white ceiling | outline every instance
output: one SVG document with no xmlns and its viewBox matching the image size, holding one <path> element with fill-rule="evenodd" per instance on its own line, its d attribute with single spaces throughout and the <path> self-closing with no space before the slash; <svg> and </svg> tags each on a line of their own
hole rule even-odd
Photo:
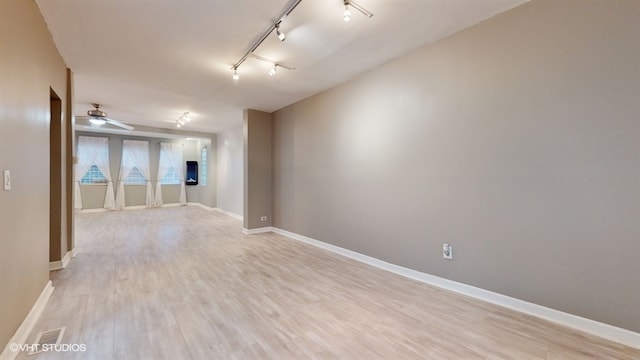
<svg viewBox="0 0 640 360">
<path fill-rule="evenodd" d="M 344 23 L 342 0 L 303 0 L 280 27 L 288 35 L 285 42 L 278 41 L 274 32 L 257 50 L 255 54 L 297 68 L 292 71 L 281 69 L 271 78 L 267 73 L 269 64 L 250 58 L 239 67 L 240 80 L 233 80 L 230 68 L 247 50 L 251 42 L 270 26 L 271 22 L 293 0 L 36 0 L 62 56 L 75 75 L 75 115 L 85 115 L 92 102 L 102 103 L 109 117 L 131 124 L 175 129 L 175 122 L 184 111 L 191 111 L 193 119 L 183 130 L 217 132 L 242 123 L 242 109 L 249 108 L 271 112 L 352 79 L 361 73 L 384 63 L 424 44 L 428 44 L 520 4 L 527 0 L 355 0 L 374 14 L 370 19 L 352 9 L 352 20 Z"/>
</svg>

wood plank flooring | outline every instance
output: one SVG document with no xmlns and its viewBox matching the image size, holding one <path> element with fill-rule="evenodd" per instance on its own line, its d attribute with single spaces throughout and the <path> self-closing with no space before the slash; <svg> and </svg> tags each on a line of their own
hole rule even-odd
<svg viewBox="0 0 640 360">
<path fill-rule="evenodd" d="M 185 207 L 86 214 L 77 215 L 76 231 L 78 254 L 66 269 L 51 273 L 55 290 L 29 342 L 33 342 L 37 332 L 65 326 L 64 344 L 86 344 L 86 352 L 49 352 L 29 356 L 21 352 L 19 359 L 463 359 L 640 359 L 640 351 L 574 331 L 548 322 L 404 278 L 275 234 L 242 235 L 239 221 L 222 214 L 189 205 Z"/>
</svg>

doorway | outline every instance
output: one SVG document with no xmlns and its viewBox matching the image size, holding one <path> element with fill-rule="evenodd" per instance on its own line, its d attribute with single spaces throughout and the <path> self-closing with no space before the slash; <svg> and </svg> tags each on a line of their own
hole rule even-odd
<svg viewBox="0 0 640 360">
<path fill-rule="evenodd" d="M 50 90 L 50 185 L 49 234 L 49 258 L 50 264 L 62 260 L 62 254 L 66 253 L 67 241 L 63 237 L 63 224 L 66 224 L 66 217 L 64 212 L 63 199 L 63 161 L 62 157 L 63 153 L 62 149 L 63 145 L 62 112 L 62 101 L 52 88 Z"/>
</svg>

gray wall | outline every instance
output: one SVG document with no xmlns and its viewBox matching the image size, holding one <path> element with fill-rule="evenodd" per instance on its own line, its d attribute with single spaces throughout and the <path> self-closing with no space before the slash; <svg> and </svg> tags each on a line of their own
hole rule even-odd
<svg viewBox="0 0 640 360">
<path fill-rule="evenodd" d="M 199 176 L 201 176 L 203 169 L 201 159 L 201 149 L 205 146 L 208 150 L 208 165 L 207 163 L 208 180 L 207 185 L 200 184 L 196 186 L 187 186 L 187 197 L 189 202 L 198 202 L 202 204 L 213 208 L 217 206 L 217 174 L 218 170 L 216 153 L 217 149 L 217 135 L 213 135 L 210 139 L 203 139 L 199 138 L 192 142 L 191 152 L 189 156 L 194 159 L 197 159 L 199 167 Z"/>
<path fill-rule="evenodd" d="M 217 134 L 217 138 L 218 142 L 217 147 L 218 170 L 217 183 L 217 207 L 240 216 L 244 214 L 243 205 L 243 126 L 241 125 Z"/>
<path fill-rule="evenodd" d="M 243 217 L 243 228 L 250 229 L 272 226 L 272 116 L 268 113 L 250 109 L 243 112 L 244 164 Z M 266 216 L 266 220 L 261 220 L 262 216 Z"/>
<path fill-rule="evenodd" d="M 34 1 L 12 0 L 2 0 L 0 7 L 0 170 L 9 169 L 12 175 L 12 190 L 6 191 L 0 190 L 0 301 L 0 352 L 27 315 L 49 279 L 49 202 L 50 198 L 49 165 L 49 150 L 50 128 L 49 107 L 50 87 L 61 99 L 65 113 L 67 99 L 66 66 L 59 54 Z M 66 209 L 61 208 L 56 220 L 67 224 Z M 62 188 L 60 198 L 65 203 L 67 194 Z M 62 119 L 69 118 L 64 113 Z M 64 176 L 60 182 L 64 185 Z"/>
<path fill-rule="evenodd" d="M 336 88 L 274 112 L 273 193 L 275 226 L 410 268 L 479 287 L 635 331 L 640 331 L 640 289 L 637 279 L 640 269 L 640 92 L 640 7 L 637 1 L 535 0 L 403 57 Z M 454 245 L 454 261 L 441 258 L 441 243 Z"/>
<path fill-rule="evenodd" d="M 150 169 L 154 191 L 156 183 L 161 142 L 178 143 L 183 144 L 183 161 L 197 161 L 200 165 L 200 150 L 202 146 L 211 147 L 209 165 L 209 186 L 186 186 L 187 202 L 197 202 L 214 207 L 216 203 L 215 180 L 216 169 L 215 154 L 215 134 L 209 139 L 196 139 L 190 140 L 153 138 L 125 135 L 103 134 L 90 133 L 78 131 L 76 136 L 84 136 L 105 137 L 109 138 L 109 155 L 111 175 L 114 181 L 114 192 L 116 191 L 122 153 L 122 144 L 124 139 L 141 140 L 149 141 L 150 147 L 149 153 L 150 161 Z M 94 209 L 103 208 L 106 189 L 106 185 L 81 185 L 81 190 L 83 209 Z M 145 205 L 146 193 L 146 186 L 138 185 L 125 185 L 125 192 L 126 206 L 138 206 Z M 165 204 L 179 203 L 180 185 L 163 185 L 163 199 Z"/>
</svg>

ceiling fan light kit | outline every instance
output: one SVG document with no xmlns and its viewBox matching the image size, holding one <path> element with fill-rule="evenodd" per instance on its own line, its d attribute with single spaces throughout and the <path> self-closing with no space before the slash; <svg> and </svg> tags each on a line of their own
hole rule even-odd
<svg viewBox="0 0 640 360">
<path fill-rule="evenodd" d="M 107 114 L 103 111 L 100 110 L 102 106 L 101 104 L 93 103 L 92 106 L 96 109 L 88 110 L 87 112 L 88 116 L 95 118 L 106 118 L 107 116 Z"/>
<path fill-rule="evenodd" d="M 296 0 L 280 14 L 276 17 L 277 21 L 273 22 L 271 25 L 261 36 L 257 37 L 255 41 L 251 43 L 244 55 L 231 67 L 233 74 L 232 78 L 235 80 L 239 80 L 238 69 L 246 59 L 250 57 L 273 64 L 269 71 L 269 76 L 274 76 L 276 72 L 277 67 L 281 67 L 290 70 L 294 70 L 294 68 L 290 66 L 286 66 L 278 62 L 269 60 L 254 54 L 257 49 L 268 37 L 275 29 L 276 35 L 281 42 L 286 41 L 286 34 L 280 30 L 280 25 L 300 3 L 303 0 Z M 347 22 L 351 20 L 351 13 L 349 8 L 351 7 L 369 18 L 373 17 L 373 13 L 351 0 L 342 0 L 345 7 L 343 14 L 343 19 Z"/>
<path fill-rule="evenodd" d="M 89 122 L 93 125 L 100 126 L 104 125 L 106 122 L 106 120 L 99 118 L 95 118 L 91 117 L 90 119 L 89 117 Z"/>
<path fill-rule="evenodd" d="M 102 105 L 97 103 L 92 103 L 93 109 L 87 111 L 87 116 L 78 116 L 78 118 L 83 118 L 89 121 L 92 126 L 96 126 L 98 127 L 103 125 L 108 124 L 118 127 L 122 129 L 130 131 L 134 129 L 134 127 L 116 120 L 107 117 L 107 113 L 101 110 Z"/>
</svg>

